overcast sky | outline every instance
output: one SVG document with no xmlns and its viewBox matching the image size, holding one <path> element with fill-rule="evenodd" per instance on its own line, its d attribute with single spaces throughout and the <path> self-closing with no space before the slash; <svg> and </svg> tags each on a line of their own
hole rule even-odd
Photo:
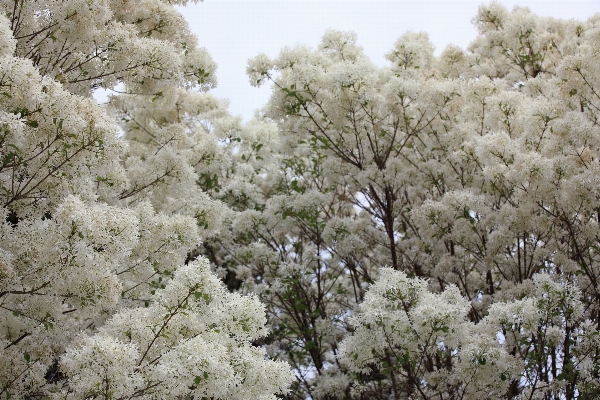
<svg viewBox="0 0 600 400">
<path fill-rule="evenodd" d="M 247 60 L 261 52 L 275 58 L 283 47 L 301 44 L 316 47 L 325 30 L 329 28 L 355 32 L 362 47 L 374 63 L 382 66 L 388 64 L 383 55 L 391 49 L 396 39 L 408 30 L 427 32 L 436 48 L 436 54 L 440 53 L 448 43 L 456 44 L 464 48 L 477 36 L 471 21 L 482 1 L 447 1 L 363 0 L 359 1 L 337 0 L 204 0 L 204 2 L 179 8 L 199 40 L 200 45 L 206 47 L 218 65 L 217 75 L 219 83 L 217 89 L 210 92 L 216 96 L 229 99 L 231 114 L 242 116 L 246 121 L 253 117 L 254 111 L 266 103 L 269 96 L 269 85 L 258 89 L 250 86 L 245 73 Z M 584 20 L 600 11 L 600 1 L 500 1 L 511 10 L 515 4 L 529 7 L 535 14 L 560 18 Z"/>
</svg>

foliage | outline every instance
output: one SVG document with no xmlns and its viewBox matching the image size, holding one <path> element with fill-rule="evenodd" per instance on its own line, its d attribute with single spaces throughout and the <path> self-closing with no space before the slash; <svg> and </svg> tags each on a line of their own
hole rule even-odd
<svg viewBox="0 0 600 400">
<path fill-rule="evenodd" d="M 451 45 L 436 58 L 426 34 L 409 32 L 400 38 L 387 56 L 392 65 L 380 69 L 368 61 L 352 34 L 329 30 L 316 50 L 300 46 L 284 49 L 275 60 L 261 54 L 247 64 L 250 84 L 272 83 L 272 96 L 263 111 L 262 120 L 278 124 L 279 140 L 265 144 L 272 152 L 253 178 L 258 190 L 244 192 L 248 205 L 230 220 L 230 235 L 211 243 L 212 261 L 234 272 L 241 291 L 258 293 L 265 304 L 273 331 L 265 341 L 272 354 L 282 355 L 294 368 L 298 377 L 289 398 L 478 398 L 484 394 L 493 398 L 593 398 L 599 382 L 598 239 L 598 94 L 598 16 L 582 22 L 541 18 L 520 7 L 510 12 L 496 2 L 481 7 L 473 21 L 480 33 L 467 52 Z"/>
<path fill-rule="evenodd" d="M 0 337 L 0 396 L 7 398 L 178 398 L 267 399 L 285 391 L 292 377 L 288 365 L 266 359 L 265 350 L 252 344 L 266 333 L 264 308 L 255 297 L 229 293 L 212 272 L 206 258 L 192 256 L 202 238 L 216 233 L 225 206 L 204 193 L 195 182 L 227 159 L 201 121 L 229 120 L 224 105 L 209 95 L 191 91 L 213 87 L 215 66 L 205 50 L 198 48 L 183 19 L 168 2 L 67 1 L 0 1 Z M 124 93 L 111 99 L 111 115 L 90 96 L 96 88 L 112 88 L 122 83 Z M 164 106 L 176 97 L 182 98 L 160 116 L 152 104 Z M 175 109 L 185 103 L 180 116 Z"/>
<path fill-rule="evenodd" d="M 274 60 L 260 54 L 247 64 L 251 85 L 272 84 L 272 97 L 256 119 L 246 124 L 227 113 L 226 103 L 205 92 L 216 84 L 214 64 L 169 2 L 157 1 L 0 1 L 0 201 L 0 366 L 0 395 L 10 398 L 172 398 L 407 399 L 593 399 L 600 388 L 600 261 L 598 251 L 600 152 L 600 17 L 581 22 L 538 17 L 521 7 L 510 12 L 496 2 L 481 6 L 473 21 L 479 34 L 466 51 L 450 45 L 437 56 L 426 34 L 409 32 L 398 39 L 387 56 L 390 66 L 379 68 L 367 59 L 352 33 L 326 31 L 319 48 L 287 47 Z M 104 108 L 90 97 L 96 88 L 114 89 L 121 84 Z"/>
</svg>

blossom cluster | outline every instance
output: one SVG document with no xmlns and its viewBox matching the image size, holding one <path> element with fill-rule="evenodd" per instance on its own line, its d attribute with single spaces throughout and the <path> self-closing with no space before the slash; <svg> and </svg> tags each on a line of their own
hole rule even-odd
<svg viewBox="0 0 600 400">
<path fill-rule="evenodd" d="M 220 137 L 213 127 L 226 125 L 236 119 L 228 115 L 225 103 L 203 92 L 215 85 L 215 64 L 197 44 L 181 15 L 167 1 L 70 1 L 0 1 L 0 395 L 4 398 L 147 398 L 271 399 L 286 391 L 293 376 L 287 363 L 267 359 L 266 350 L 253 344 L 268 333 L 264 308 L 257 298 L 228 292 L 211 269 L 209 261 L 196 253 L 203 239 L 217 233 L 228 208 L 197 182 L 228 170 L 229 154 L 219 146 Z M 101 106 L 90 96 L 96 88 L 113 89 L 118 83 L 124 87 L 122 96 L 113 96 L 108 107 Z"/>
</svg>

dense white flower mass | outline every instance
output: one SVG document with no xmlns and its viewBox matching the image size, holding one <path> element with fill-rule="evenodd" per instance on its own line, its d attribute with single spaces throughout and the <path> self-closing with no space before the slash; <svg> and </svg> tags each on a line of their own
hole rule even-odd
<svg viewBox="0 0 600 400">
<path fill-rule="evenodd" d="M 430 293 L 425 281 L 418 278 L 408 278 L 404 273 L 385 268 L 380 271 L 380 278 L 369 290 L 356 315 L 349 320 L 356 328 L 355 333 L 340 344 L 340 357 L 350 370 L 359 374 L 367 374 L 373 369 L 383 369 L 389 372 L 394 398 L 411 397 L 424 399 L 451 396 L 461 393 L 469 399 L 484 395 L 502 399 L 509 383 L 506 378 L 514 374 L 514 366 L 508 352 L 491 337 L 480 331 L 480 326 L 468 321 L 467 316 L 470 307 L 468 301 L 462 297 L 456 286 L 450 286 L 440 294 Z M 371 384 L 355 388 L 366 393 L 377 390 Z"/>
<path fill-rule="evenodd" d="M 255 290 L 265 302 L 274 331 L 268 342 L 274 355 L 284 353 L 299 377 L 292 391 L 300 398 L 344 399 L 357 398 L 489 398 L 557 399 L 594 398 L 600 386 L 599 331 L 598 187 L 600 40 L 597 14 L 586 21 L 565 21 L 538 17 L 525 8 L 508 9 L 495 2 L 482 6 L 473 20 L 479 34 L 466 51 L 450 45 L 436 58 L 426 33 L 410 32 L 400 37 L 386 56 L 392 65 L 379 69 L 368 61 L 352 34 L 328 31 L 317 49 L 303 47 L 285 48 L 276 59 L 260 55 L 247 64 L 251 84 L 273 83 L 272 96 L 263 111 L 264 118 L 279 124 L 279 147 L 271 146 L 281 168 L 265 165 L 254 178 L 261 189 L 232 223 L 231 238 L 213 245 L 224 252 L 213 258 L 234 272 L 241 290 Z"/>
<path fill-rule="evenodd" d="M 197 184 L 204 178 L 215 178 L 229 167 L 229 156 L 211 127 L 234 119 L 227 114 L 224 103 L 192 89 L 206 90 L 215 85 L 215 65 L 203 49 L 198 48 L 181 15 L 167 2 L 150 0 L 141 2 L 83 1 L 0 2 L 0 394 L 3 398 L 110 399 L 140 398 L 151 399 L 177 398 L 266 399 L 285 392 L 293 376 L 287 363 L 267 359 L 266 350 L 252 344 L 267 334 L 264 306 L 255 298 L 228 292 L 212 272 L 208 260 L 196 253 L 202 239 L 217 233 L 228 208 Z M 112 97 L 109 109 L 98 105 L 90 95 L 97 87 L 112 88 L 118 83 L 124 84 L 124 95 Z"/>
<path fill-rule="evenodd" d="M 328 30 L 317 48 L 286 47 L 273 60 L 262 53 L 247 63 L 251 85 L 273 84 L 271 99 L 251 123 L 227 113 L 227 103 L 205 92 L 216 85 L 215 65 L 173 6 L 187 1 L 123 0 L 0 1 L 0 397 L 8 399 L 324 399 L 594 399 L 600 390 L 600 161 L 600 16 L 577 22 L 539 17 L 518 6 L 512 12 L 495 2 L 481 6 L 473 21 L 480 34 L 466 50 L 450 45 L 437 58 L 427 33 L 407 32 L 390 48 L 388 67 L 379 68 L 368 60 L 353 33 Z M 114 89 L 106 106 L 99 106 L 92 96 L 96 88 Z"/>
<path fill-rule="evenodd" d="M 228 293 L 212 273 L 205 258 L 178 268 L 173 278 L 164 288 L 156 291 L 155 301 L 147 307 L 123 309 L 112 316 L 93 336 L 81 335 L 68 349 L 60 364 L 74 383 L 56 396 L 80 398 L 98 397 L 182 398 L 193 396 L 226 399 L 254 399 L 266 393 L 281 392 L 287 385 L 290 378 L 289 367 L 284 363 L 265 360 L 265 350 L 249 345 L 249 341 L 265 335 L 265 318 L 263 308 L 256 298 L 245 298 L 237 294 Z"/>
</svg>

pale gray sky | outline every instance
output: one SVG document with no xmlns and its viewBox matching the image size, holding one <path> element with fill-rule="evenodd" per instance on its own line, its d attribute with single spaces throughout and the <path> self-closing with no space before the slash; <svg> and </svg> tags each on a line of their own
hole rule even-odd
<svg viewBox="0 0 600 400">
<path fill-rule="evenodd" d="M 301 44 L 316 47 L 325 30 L 329 28 L 356 32 L 359 43 L 373 62 L 379 65 L 387 65 L 383 55 L 390 50 L 396 39 L 408 30 L 428 32 L 438 54 L 448 44 L 452 43 L 464 48 L 477 36 L 471 21 L 482 1 L 468 1 L 348 0 L 205 0 L 204 2 L 179 8 L 199 40 L 201 46 L 206 47 L 218 65 L 217 75 L 219 83 L 217 89 L 210 92 L 216 96 L 229 99 L 231 114 L 242 116 L 246 121 L 253 117 L 254 111 L 266 103 L 270 94 L 268 85 L 259 89 L 250 86 L 245 73 L 247 60 L 261 52 L 275 58 L 283 47 Z M 600 12 L 600 1 L 499 1 L 510 9 L 515 5 L 526 6 L 539 15 L 568 19 L 585 20 L 594 14 Z"/>
</svg>

